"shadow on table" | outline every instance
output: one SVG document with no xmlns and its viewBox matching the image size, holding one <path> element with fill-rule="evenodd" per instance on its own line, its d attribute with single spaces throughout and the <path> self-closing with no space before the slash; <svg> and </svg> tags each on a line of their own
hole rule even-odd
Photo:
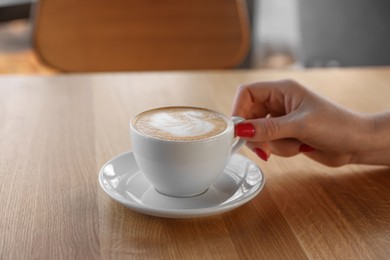
<svg viewBox="0 0 390 260">
<path fill-rule="evenodd" d="M 172 219 L 149 216 L 138 213 L 106 197 L 106 195 L 101 193 L 105 197 L 102 202 L 100 222 L 102 256 L 116 256 L 120 255 L 143 256 L 163 258 L 183 258 L 188 254 L 195 255 L 200 258 L 206 258 L 212 255 L 221 255 L 222 252 L 232 258 L 247 257 L 277 257 L 284 258 L 291 255 L 298 259 L 304 257 L 304 253 L 294 235 L 288 227 L 288 225 L 272 200 L 266 186 L 263 191 L 252 201 L 230 212 L 210 217 L 183 219 Z M 295 253 L 282 245 L 287 245 L 298 249 Z M 281 248 L 275 251 L 277 247 Z"/>
</svg>

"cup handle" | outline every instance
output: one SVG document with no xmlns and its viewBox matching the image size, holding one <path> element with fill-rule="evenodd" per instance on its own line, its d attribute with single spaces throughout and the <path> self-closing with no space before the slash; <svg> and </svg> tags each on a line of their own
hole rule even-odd
<svg viewBox="0 0 390 260">
<path fill-rule="evenodd" d="M 232 146 L 231 151 L 232 154 L 237 152 L 246 142 L 246 140 L 241 138 L 236 137 L 236 139 Z M 231 119 L 234 124 L 235 125 L 236 125 L 244 121 L 245 121 L 245 119 L 241 117 L 237 116 L 232 116 Z"/>
</svg>

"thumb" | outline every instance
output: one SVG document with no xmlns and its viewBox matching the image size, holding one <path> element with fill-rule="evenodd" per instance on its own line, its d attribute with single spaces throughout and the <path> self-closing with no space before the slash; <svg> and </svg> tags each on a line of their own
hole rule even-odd
<svg viewBox="0 0 390 260">
<path fill-rule="evenodd" d="M 285 138 L 296 138 L 297 136 L 294 125 L 291 119 L 288 115 L 278 117 L 271 117 L 255 119 L 251 120 L 247 120 L 237 125 L 236 126 L 236 135 L 240 137 L 244 137 L 253 142 L 265 142 Z"/>
</svg>

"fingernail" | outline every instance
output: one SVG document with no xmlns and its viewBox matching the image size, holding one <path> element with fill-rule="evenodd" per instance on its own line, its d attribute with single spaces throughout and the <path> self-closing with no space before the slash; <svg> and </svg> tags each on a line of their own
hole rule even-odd
<svg viewBox="0 0 390 260">
<path fill-rule="evenodd" d="M 235 126 L 235 130 L 236 136 L 242 137 L 246 137 L 249 138 L 254 136 L 255 134 L 255 127 L 250 123 L 243 123 Z"/>
<path fill-rule="evenodd" d="M 255 148 L 254 150 L 258 157 L 259 157 L 263 160 L 266 161 L 268 161 L 268 156 L 263 150 L 259 148 Z"/>
<path fill-rule="evenodd" d="M 316 149 L 306 144 L 302 144 L 299 148 L 299 151 L 302 152 L 310 152 L 316 150 Z"/>
</svg>

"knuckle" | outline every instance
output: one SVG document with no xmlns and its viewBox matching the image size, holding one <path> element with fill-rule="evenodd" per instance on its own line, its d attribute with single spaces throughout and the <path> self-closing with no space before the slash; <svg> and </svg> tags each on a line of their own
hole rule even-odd
<svg viewBox="0 0 390 260">
<path fill-rule="evenodd" d="M 285 80 L 281 80 L 281 82 L 285 89 L 297 91 L 302 91 L 304 88 L 300 83 L 292 79 L 283 79 Z"/>
<path fill-rule="evenodd" d="M 242 92 L 246 90 L 246 88 L 247 90 L 249 85 L 247 84 L 240 84 L 237 89 L 238 89 L 239 92 Z"/>
<path fill-rule="evenodd" d="M 279 125 L 276 121 L 271 118 L 265 118 L 262 131 L 264 134 L 265 138 L 269 139 L 270 140 L 274 138 L 276 136 L 279 131 Z"/>
<path fill-rule="evenodd" d="M 283 79 L 282 82 L 286 85 L 290 86 L 294 86 L 299 85 L 298 82 L 292 79 Z"/>
</svg>

